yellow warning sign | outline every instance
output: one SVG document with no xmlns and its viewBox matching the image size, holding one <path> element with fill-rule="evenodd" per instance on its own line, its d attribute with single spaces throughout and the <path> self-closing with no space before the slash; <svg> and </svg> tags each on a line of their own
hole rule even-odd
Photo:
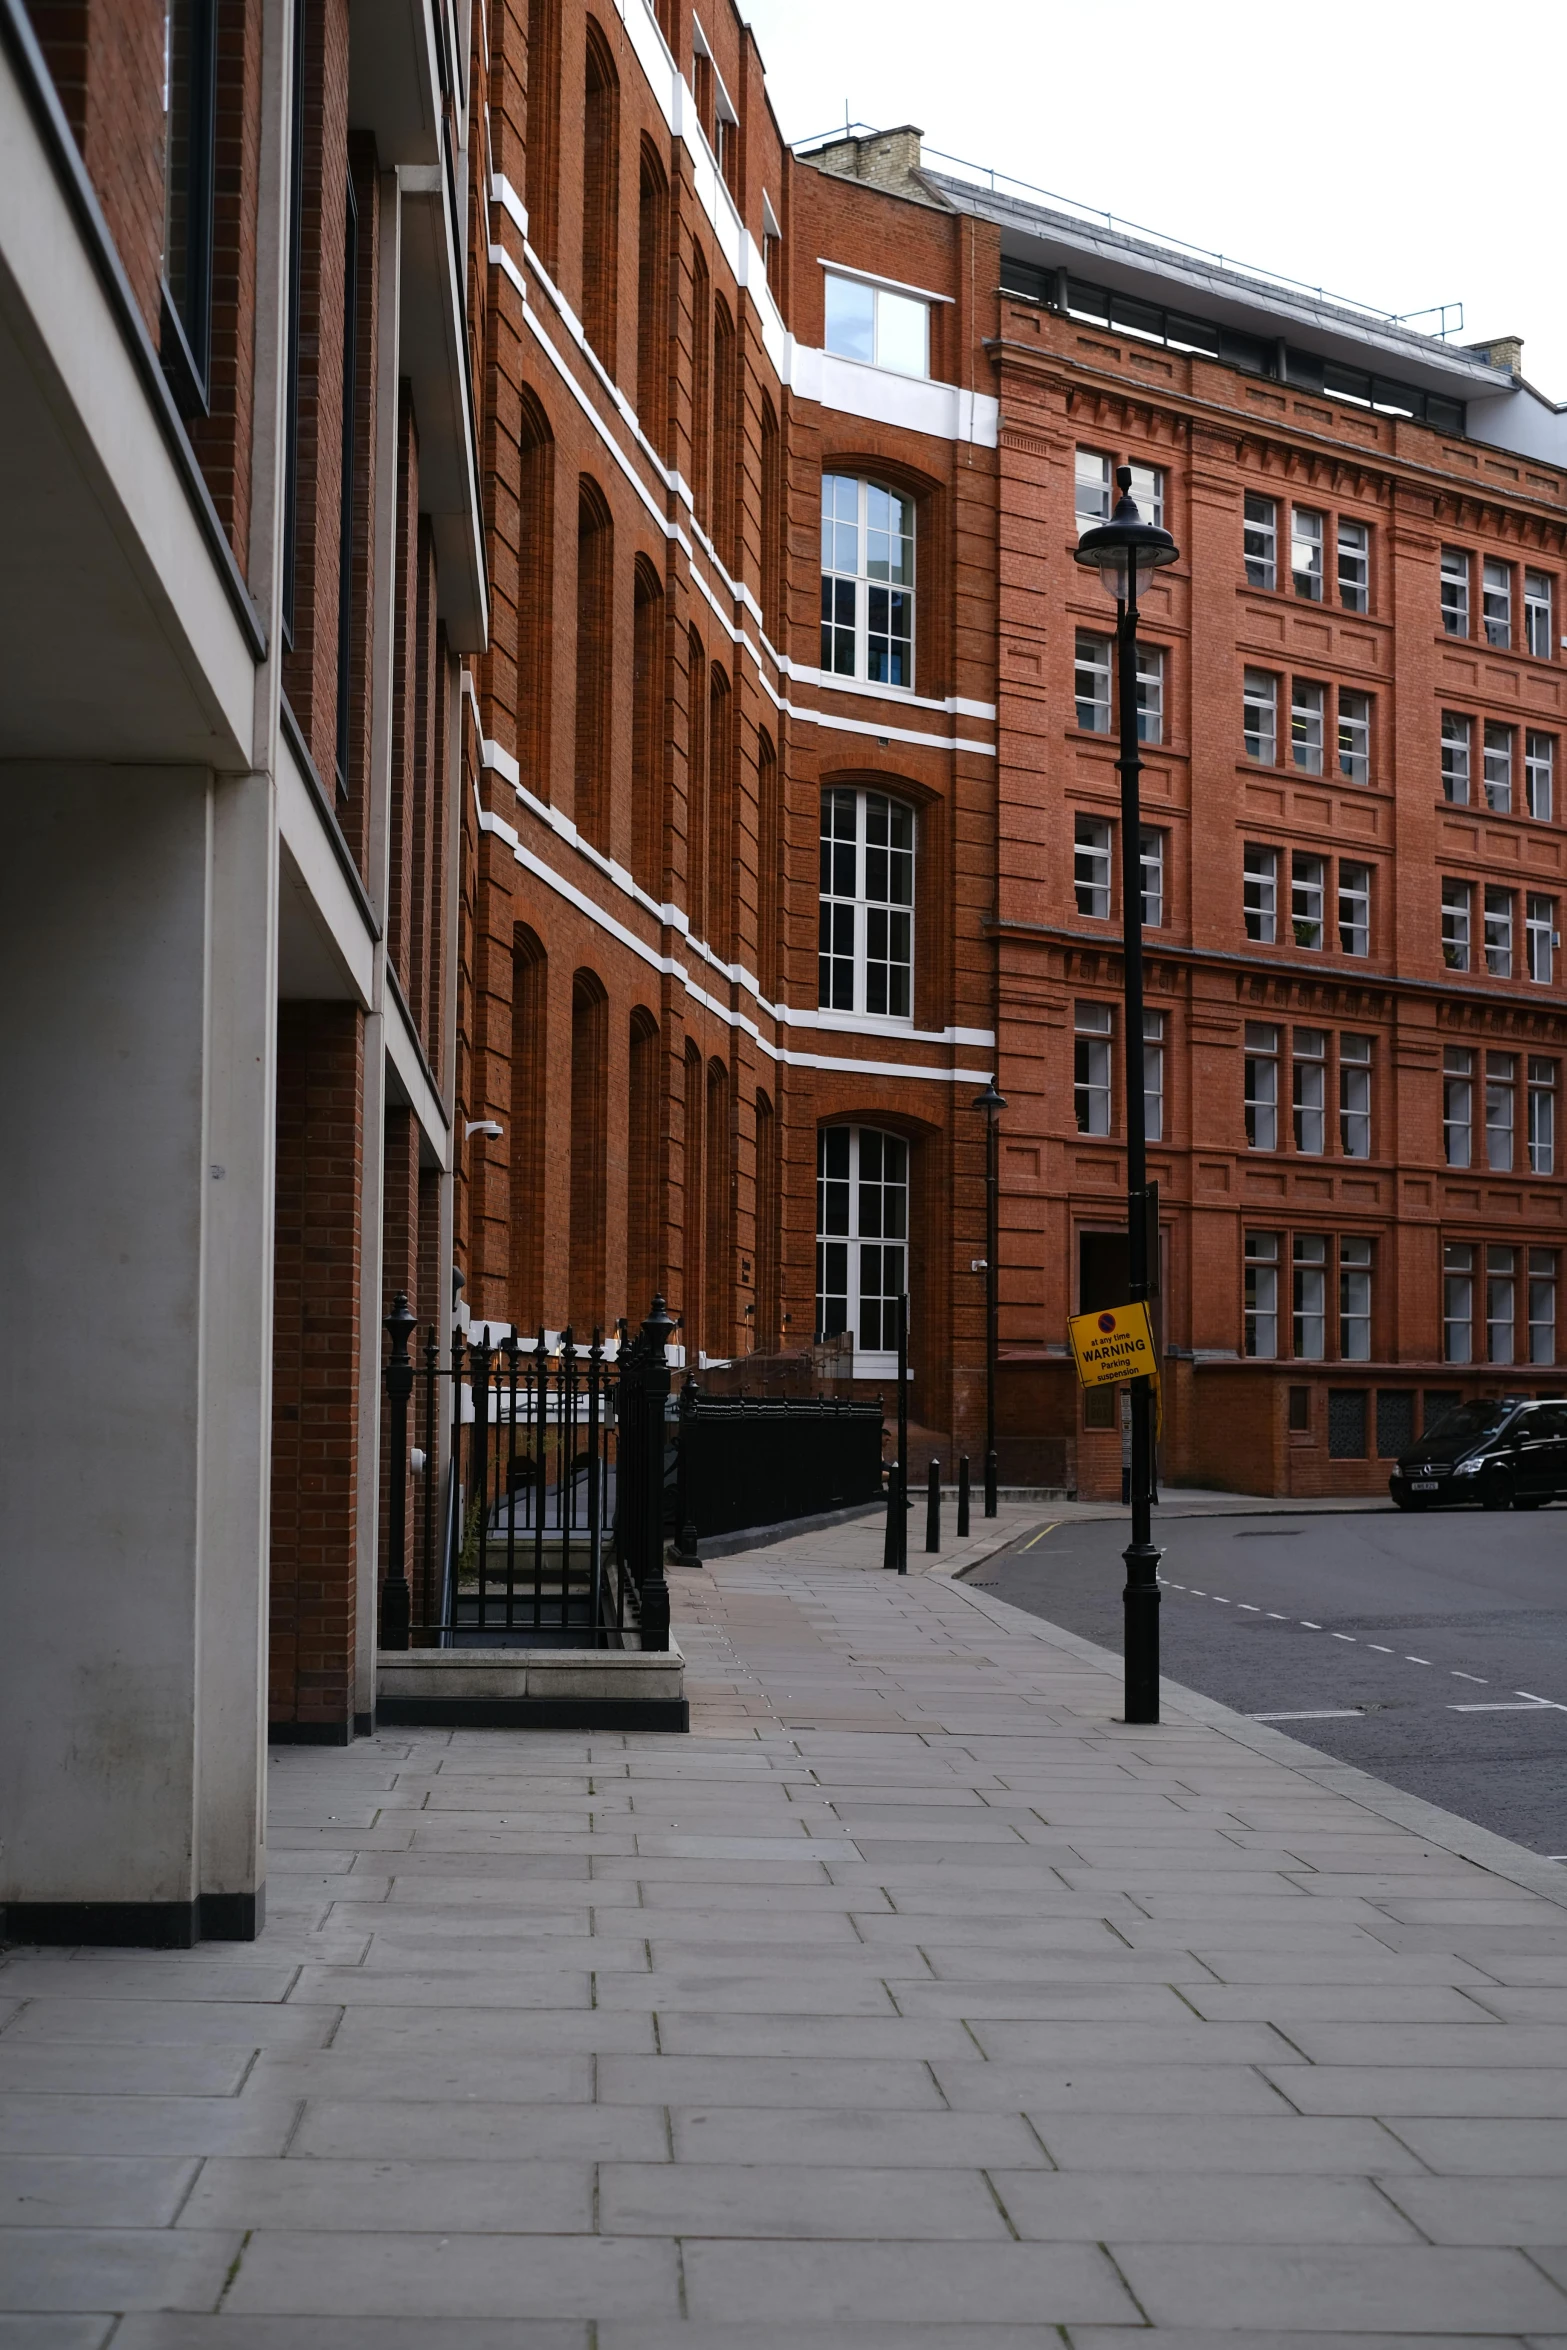
<svg viewBox="0 0 1567 2350">
<path fill-rule="evenodd" d="M 1140 1301 L 1070 1318 L 1069 1333 L 1080 1381 L 1085 1388 L 1114 1383 L 1144 1375 L 1157 1378 L 1158 1368 L 1147 1306 Z"/>
</svg>

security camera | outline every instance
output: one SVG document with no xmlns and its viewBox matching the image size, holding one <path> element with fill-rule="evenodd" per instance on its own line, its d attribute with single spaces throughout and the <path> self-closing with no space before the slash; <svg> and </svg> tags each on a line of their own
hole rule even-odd
<svg viewBox="0 0 1567 2350">
<path fill-rule="evenodd" d="M 483 1119 L 465 1122 L 465 1138 L 471 1138 L 476 1134 L 495 1139 L 501 1137 L 504 1131 L 500 1124 L 492 1119 Z"/>
</svg>

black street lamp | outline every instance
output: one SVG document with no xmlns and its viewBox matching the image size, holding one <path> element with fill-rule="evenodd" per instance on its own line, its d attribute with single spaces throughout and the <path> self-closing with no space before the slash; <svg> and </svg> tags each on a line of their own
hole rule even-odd
<svg viewBox="0 0 1567 2350">
<path fill-rule="evenodd" d="M 999 1116 L 1007 1106 L 992 1075 L 983 1091 L 970 1106 L 986 1115 L 986 1379 L 985 1402 L 984 1517 L 994 1518 L 998 1511 L 998 1486 L 995 1429 L 995 1398 L 997 1351 L 998 1187 Z"/>
<path fill-rule="evenodd" d="M 1129 1298 L 1146 1304 L 1150 1291 L 1142 946 L 1142 900 L 1137 649 L 1138 600 L 1156 569 L 1177 561 L 1178 550 L 1170 533 L 1141 519 L 1130 493 L 1132 471 L 1124 466 L 1117 469 L 1118 502 L 1109 522 L 1084 532 L 1074 553 L 1078 563 L 1097 570 L 1104 592 L 1116 603 L 1121 801 L 1121 875 L 1124 963 Z M 1124 1715 L 1129 1724 L 1159 1721 L 1159 1550 L 1152 1542 L 1152 1382 L 1143 1376 L 1131 1381 L 1131 1541 L 1124 1554 Z"/>
</svg>

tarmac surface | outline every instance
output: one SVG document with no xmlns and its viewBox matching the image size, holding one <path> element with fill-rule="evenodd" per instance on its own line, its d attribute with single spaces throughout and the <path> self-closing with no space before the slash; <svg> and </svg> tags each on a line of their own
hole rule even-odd
<svg viewBox="0 0 1567 2350">
<path fill-rule="evenodd" d="M 1161 1653 L 1169 1677 L 1545 1855 L 1567 1857 L 1567 1509 L 1498 1514 L 1458 1509 L 1407 1516 L 1391 1509 L 1290 1515 L 1275 1504 L 1257 1515 L 1192 1516 L 1179 1494 L 1156 1516 L 1155 1539 L 1162 1547 Z M 1034 1525 L 972 1575 L 999 1598 L 1119 1651 L 1126 1517 L 1058 1520 L 1046 1504 Z"/>
</svg>

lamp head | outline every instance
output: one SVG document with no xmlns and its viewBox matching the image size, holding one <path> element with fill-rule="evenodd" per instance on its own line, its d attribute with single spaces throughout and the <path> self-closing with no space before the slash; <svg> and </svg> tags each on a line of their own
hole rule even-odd
<svg viewBox="0 0 1567 2350">
<path fill-rule="evenodd" d="M 1144 594 L 1154 570 L 1177 561 L 1178 550 L 1171 534 L 1155 524 L 1144 522 L 1130 494 L 1132 471 L 1128 465 L 1117 468 L 1116 479 L 1120 495 L 1110 521 L 1083 532 L 1073 556 L 1083 566 L 1097 570 L 1102 588 L 1111 601 L 1122 603 Z"/>
<path fill-rule="evenodd" d="M 995 1122 L 1003 1110 L 1008 1106 L 1005 1097 L 1000 1094 L 993 1074 L 988 1080 L 985 1088 L 974 1100 L 971 1107 L 984 1113 L 991 1122 Z"/>
</svg>

